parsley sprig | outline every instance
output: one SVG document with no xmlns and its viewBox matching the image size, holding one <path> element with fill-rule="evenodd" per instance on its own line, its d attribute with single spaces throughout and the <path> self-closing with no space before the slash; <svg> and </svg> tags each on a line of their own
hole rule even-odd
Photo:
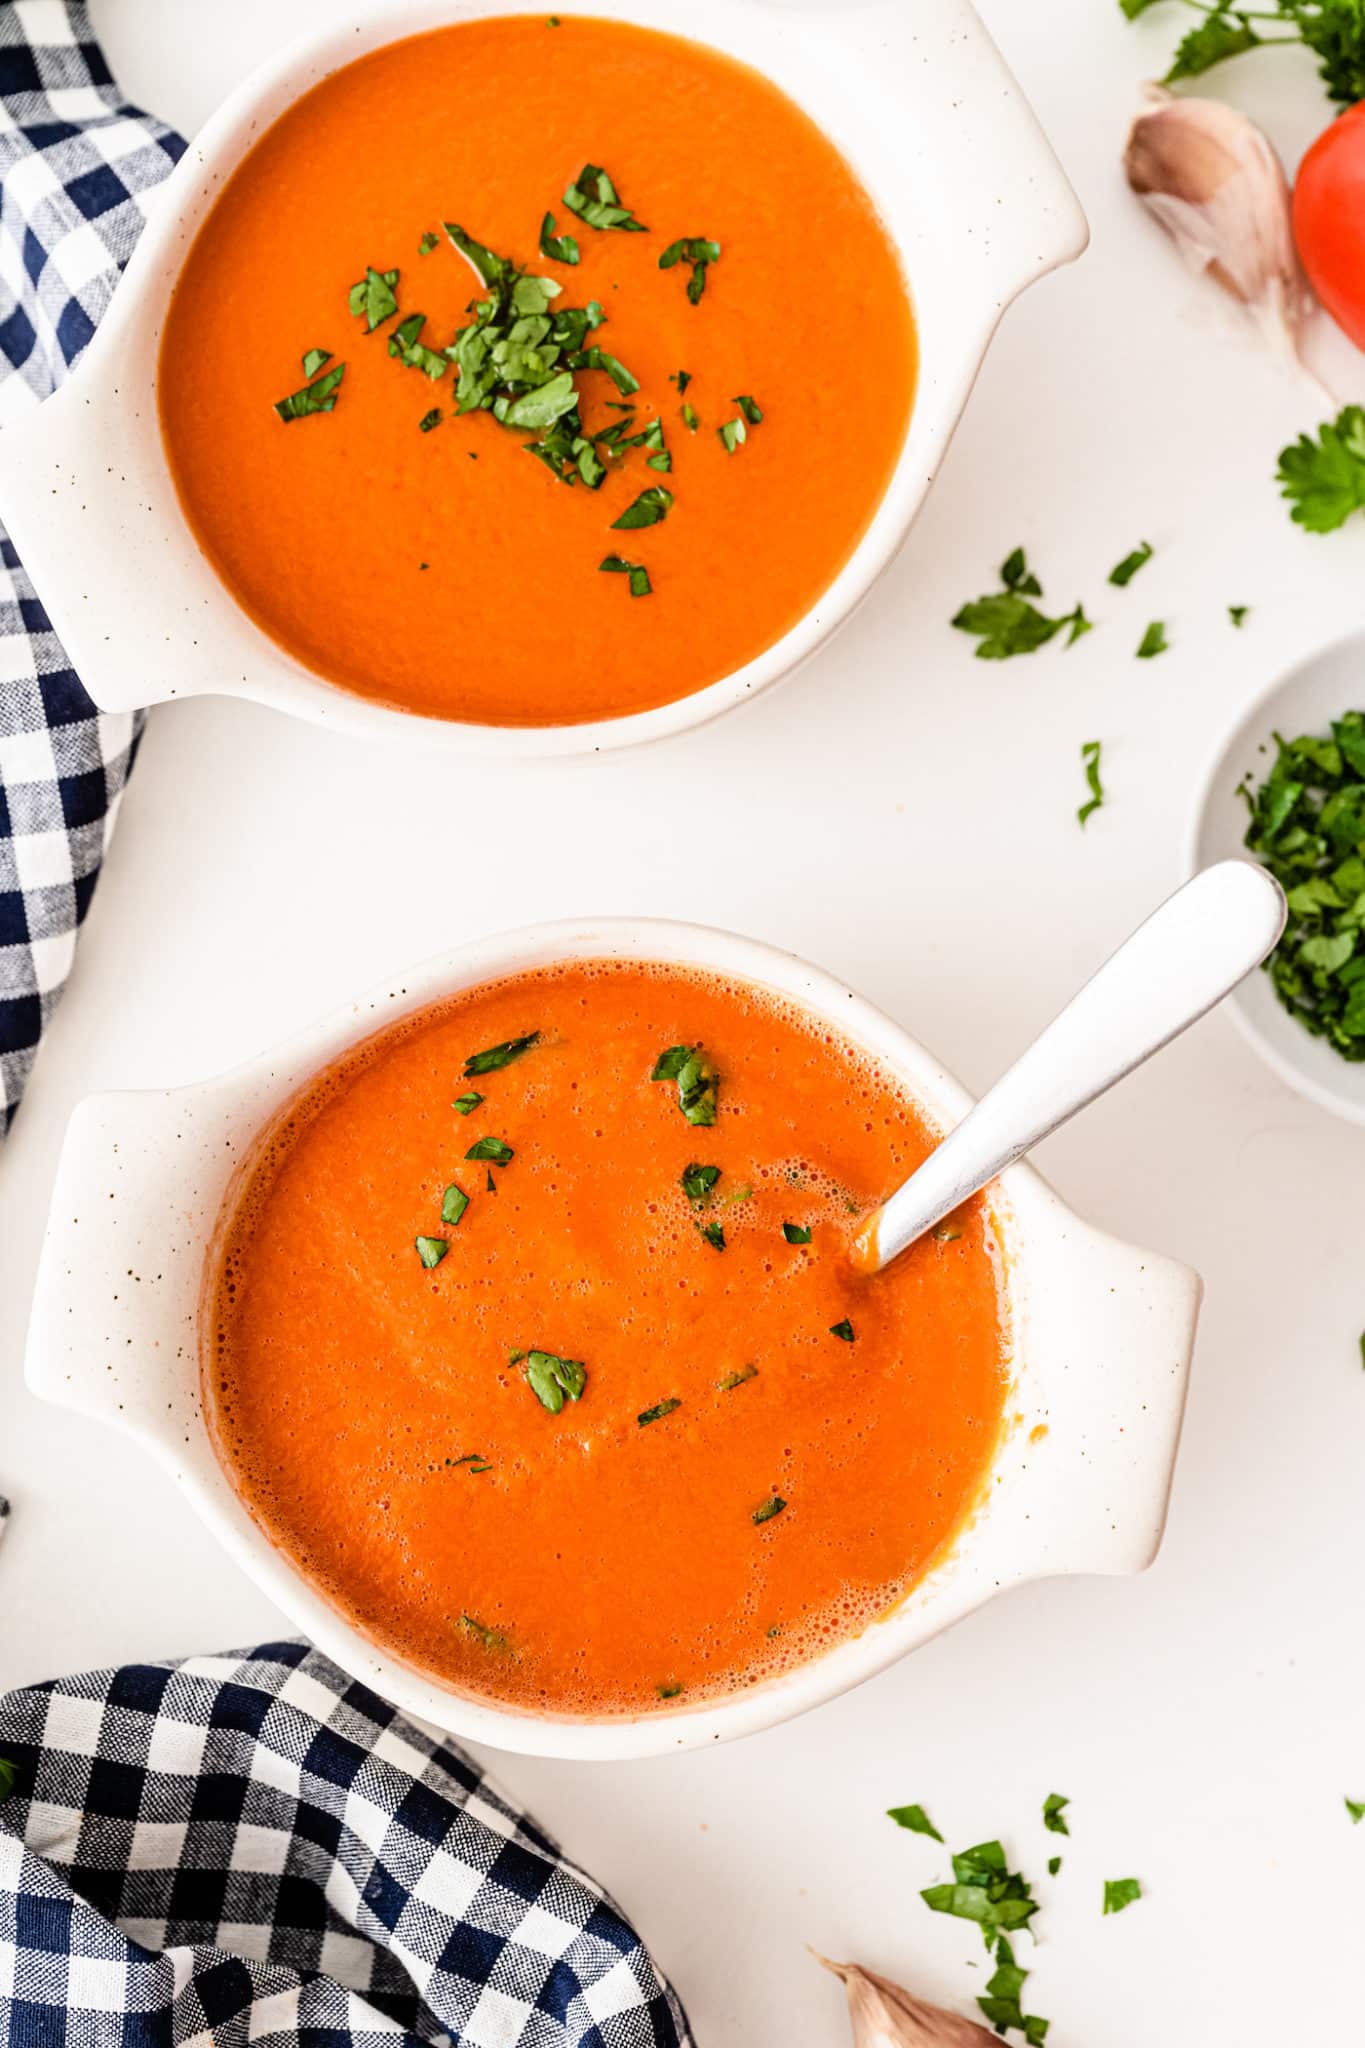
<svg viewBox="0 0 1365 2048">
<path fill-rule="evenodd" d="M 1222 61 L 1255 49 L 1290 44 L 1304 44 L 1318 57 L 1320 74 L 1330 98 L 1347 106 L 1365 98 L 1365 10 L 1358 0 L 1267 0 L 1262 8 L 1251 10 L 1199 0 L 1184 0 L 1201 17 L 1180 41 L 1164 80 L 1165 84 L 1201 75 Z M 1123 13 L 1131 22 L 1144 13 L 1155 0 L 1118 0 Z"/>
<path fill-rule="evenodd" d="M 1055 617 L 1047 616 L 1029 600 L 1043 594 L 1041 584 L 1029 568 L 1023 548 L 1015 548 L 1002 565 L 1000 573 L 1003 589 L 964 604 L 952 619 L 953 627 L 978 637 L 977 659 L 1000 660 L 1037 651 L 1065 629 L 1067 634 L 1066 646 L 1071 646 L 1093 626 L 1078 602 L 1071 612 Z"/>
<path fill-rule="evenodd" d="M 1310 532 L 1325 533 L 1339 529 L 1354 512 L 1365 508 L 1365 407 L 1350 404 L 1333 421 L 1320 426 L 1315 437 L 1306 433 L 1279 453 L 1277 476 L 1282 496 L 1291 503 L 1291 518 Z"/>
</svg>

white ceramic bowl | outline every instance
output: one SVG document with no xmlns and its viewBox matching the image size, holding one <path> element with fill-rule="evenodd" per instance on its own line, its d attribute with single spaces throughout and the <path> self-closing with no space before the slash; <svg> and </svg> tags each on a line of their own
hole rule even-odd
<svg viewBox="0 0 1365 2048">
<path fill-rule="evenodd" d="M 1289 739 L 1306 732 L 1325 733 L 1346 710 L 1365 710 L 1365 634 L 1356 633 L 1330 644 L 1273 682 L 1250 706 L 1217 750 L 1199 786 L 1186 849 L 1189 873 L 1229 856 L 1247 857 L 1244 842 L 1249 816 L 1245 802 L 1235 792 L 1248 774 L 1253 787 L 1263 780 L 1275 761 L 1274 730 Z M 1365 1124 L 1365 1064 L 1345 1061 L 1323 1040 L 1310 1035 L 1279 1003 L 1267 974 L 1257 971 L 1238 986 L 1225 1006 L 1245 1038 L 1285 1082 L 1326 1109 L 1355 1122 Z"/>
<path fill-rule="evenodd" d="M 128 1430 L 162 1461 L 233 1557 L 328 1655 L 398 1705 L 455 1734 L 521 1752 L 591 1759 L 639 1757 L 749 1733 L 808 1709 L 873 1675 L 1007 1586 L 1055 1574 L 1136 1572 L 1152 1560 L 1164 1525 L 1201 1288 L 1190 1269 L 1117 1242 L 1074 1217 L 1028 1166 L 1010 1168 L 991 1195 L 1001 1234 L 1012 1355 L 1008 1421 L 980 1506 L 947 1556 L 885 1617 L 808 1664 L 735 1696 L 639 1717 L 586 1720 L 532 1716 L 467 1699 L 375 1647 L 275 1550 L 240 1501 L 214 1454 L 200 1406 L 199 1364 L 206 1271 L 225 1195 L 261 1129 L 315 1072 L 358 1038 L 448 992 L 565 958 L 636 958 L 706 968 L 774 989 L 830 1023 L 901 1076 L 938 1129 L 951 1128 L 971 1106 L 964 1090 L 898 1025 L 828 976 L 790 955 L 724 932 L 664 921 L 609 920 L 541 926 L 486 939 L 425 963 L 269 1054 L 220 1079 L 166 1093 L 108 1094 L 80 1105 L 67 1134 L 40 1264 L 27 1356 L 28 1384 L 38 1395 Z"/>
<path fill-rule="evenodd" d="M 743 669 L 673 704 L 615 719 L 569 726 L 509 729 L 425 718 L 373 702 L 328 683 L 287 655 L 239 609 L 185 526 L 162 450 L 156 398 L 156 366 L 165 306 L 189 244 L 225 181 L 262 130 L 328 72 L 384 43 L 459 19 L 518 9 L 441 0 L 374 0 L 261 68 L 207 122 L 162 190 L 111 308 L 70 382 L 0 435 L 0 513 L 70 657 L 100 708 L 111 712 L 203 693 L 237 694 L 367 738 L 391 737 L 493 755 L 576 753 L 650 740 L 701 724 L 795 670 L 849 615 L 896 553 L 938 467 L 1002 310 L 1027 284 L 1083 251 L 1088 235 L 1083 213 L 1043 134 L 967 0 L 901 1 L 691 0 L 683 23 L 670 0 L 591 0 L 589 12 L 685 33 L 751 63 L 816 118 L 859 171 L 898 245 L 916 305 L 922 360 L 912 424 L 894 477 L 866 535 L 841 573 L 794 629 Z"/>
</svg>

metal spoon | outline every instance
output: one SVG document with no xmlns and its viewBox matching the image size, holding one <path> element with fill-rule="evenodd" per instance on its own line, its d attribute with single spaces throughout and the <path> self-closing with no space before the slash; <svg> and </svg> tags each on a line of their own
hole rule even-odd
<svg viewBox="0 0 1365 2048">
<path fill-rule="evenodd" d="M 1230 859 L 1205 869 L 1164 902 L 1112 956 L 921 1166 L 862 1226 L 854 1259 L 865 1273 L 880 1270 L 983 1186 L 1214 1007 L 1271 951 L 1283 931 L 1287 910 L 1283 892 L 1266 870 L 1251 862 Z"/>
</svg>

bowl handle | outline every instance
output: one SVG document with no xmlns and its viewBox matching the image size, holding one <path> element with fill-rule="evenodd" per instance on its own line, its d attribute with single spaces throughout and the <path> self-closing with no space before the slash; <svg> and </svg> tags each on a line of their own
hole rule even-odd
<svg viewBox="0 0 1365 2048">
<path fill-rule="evenodd" d="M 27 1344 L 25 1374 L 30 1391 L 46 1400 L 125 1429 L 163 1451 L 183 1443 L 199 1412 L 197 1336 L 205 1254 L 233 1158 L 223 1148 L 223 1127 L 201 1089 L 158 1093 L 117 1093 L 88 1098 L 72 1114 L 59 1161 L 49 1217 L 40 1255 Z"/>
</svg>

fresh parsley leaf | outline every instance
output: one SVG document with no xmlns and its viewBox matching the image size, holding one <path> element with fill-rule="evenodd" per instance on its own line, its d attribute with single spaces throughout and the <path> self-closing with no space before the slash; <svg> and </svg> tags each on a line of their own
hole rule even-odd
<svg viewBox="0 0 1365 2048">
<path fill-rule="evenodd" d="M 1234 627 L 1241 628 L 1250 609 L 1247 605 L 1240 604 L 1227 606 L 1229 618 Z"/>
<path fill-rule="evenodd" d="M 1178 46 L 1172 63 L 1162 82 L 1170 84 L 1184 78 L 1201 75 L 1219 62 L 1257 47 L 1262 40 L 1243 16 L 1221 10 L 1210 14 L 1186 34 Z"/>
<path fill-rule="evenodd" d="M 1025 1926 L 1037 1909 L 1029 1884 L 1019 1873 L 1010 1871 L 1000 1841 L 988 1841 L 953 1856 L 954 1882 L 941 1884 L 921 1891 L 922 1900 L 934 1911 L 973 1921 L 980 1927 L 988 1951 L 1000 1935 Z"/>
<path fill-rule="evenodd" d="M 539 240 L 540 253 L 548 260 L 571 266 L 577 265 L 580 260 L 580 248 L 577 239 L 571 235 L 557 236 L 554 231 L 556 223 L 554 212 L 547 211 L 543 216 Z"/>
<path fill-rule="evenodd" d="M 725 1375 L 717 1384 L 719 1391 L 731 1391 L 758 1376 L 758 1367 L 753 1364 L 747 1364 L 742 1368 Z"/>
<path fill-rule="evenodd" d="M 1307 433 L 1280 452 L 1277 475 L 1283 497 L 1292 502 L 1291 518 L 1311 532 L 1324 533 L 1338 529 L 1355 511 L 1365 508 L 1365 407 L 1354 405 L 1345 407 L 1334 423 L 1320 425 L 1316 441 Z"/>
<path fill-rule="evenodd" d="M 588 225 L 601 231 L 648 232 L 644 225 L 635 218 L 632 210 L 622 204 L 612 179 L 601 166 L 589 163 L 584 165 L 577 178 L 563 193 L 564 204 Z"/>
<path fill-rule="evenodd" d="M 503 1651 L 510 1649 L 510 1640 L 506 1634 L 484 1624 L 476 1618 L 466 1613 L 461 1615 L 460 1624 L 463 1629 L 477 1640 L 486 1650 Z"/>
<path fill-rule="evenodd" d="M 442 1201 L 441 1216 L 442 1223 L 452 1226 L 459 1224 L 469 1204 L 469 1196 L 456 1184 L 452 1183 L 445 1188 Z"/>
<path fill-rule="evenodd" d="M 747 430 L 743 418 L 739 418 L 726 422 L 716 431 L 727 453 L 732 454 L 747 441 Z"/>
<path fill-rule="evenodd" d="M 1092 813 L 1103 805 L 1106 799 L 1101 780 L 1101 763 L 1102 741 L 1091 741 L 1082 744 L 1080 752 L 1083 768 L 1091 796 L 1077 811 L 1078 821 L 1083 828 Z"/>
<path fill-rule="evenodd" d="M 466 1159 L 472 1161 L 489 1161 L 503 1165 L 509 1163 L 514 1156 L 514 1149 L 495 1136 L 486 1136 L 475 1143 L 466 1153 Z"/>
<path fill-rule="evenodd" d="M 485 1098 L 477 1092 L 471 1091 L 455 1099 L 452 1105 L 460 1115 L 467 1116 L 476 1108 L 481 1105 Z"/>
<path fill-rule="evenodd" d="M 674 502 L 672 494 L 665 486 L 648 486 L 612 523 L 613 530 L 632 530 L 646 527 L 659 523 L 665 519 Z"/>
<path fill-rule="evenodd" d="M 911 1804 L 887 1810 L 888 1816 L 901 1828 L 927 1836 L 942 1844 L 944 1839 L 927 1815 L 921 1804 Z"/>
<path fill-rule="evenodd" d="M 351 287 L 348 296 L 348 309 L 353 316 L 365 318 L 366 332 L 372 332 L 398 310 L 396 292 L 400 272 L 396 269 L 381 272 L 368 265 L 363 277 Z"/>
<path fill-rule="evenodd" d="M 651 594 L 652 587 L 646 565 L 629 562 L 614 552 L 605 557 L 599 564 L 599 571 L 610 573 L 623 573 L 628 576 L 630 596 L 635 597 Z"/>
<path fill-rule="evenodd" d="M 845 1318 L 829 1328 L 831 1333 L 842 1341 L 850 1343 L 855 1342 L 855 1333 L 850 1320 Z"/>
<path fill-rule="evenodd" d="M 645 1426 L 665 1417 L 678 1409 L 682 1404 L 679 1398 L 669 1398 L 642 1412 L 637 1417 L 637 1425 Z"/>
<path fill-rule="evenodd" d="M 658 1058 L 650 1077 L 652 1081 L 677 1079 L 695 1049 L 687 1045 L 676 1045 L 665 1050 Z"/>
<path fill-rule="evenodd" d="M 446 1256 L 450 1247 L 445 1239 L 428 1236 L 418 1236 L 415 1240 L 415 1247 L 422 1266 L 427 1269 L 434 1269 Z"/>
<path fill-rule="evenodd" d="M 761 1525 L 781 1514 L 787 1506 L 786 1500 L 774 1494 L 753 1512 L 752 1519 L 755 1525 Z"/>
<path fill-rule="evenodd" d="M 812 1238 L 812 1229 L 808 1226 L 803 1226 L 788 1222 L 784 1222 L 782 1227 L 784 1237 L 787 1243 L 794 1245 L 805 1245 L 810 1243 Z"/>
<path fill-rule="evenodd" d="M 1103 1915 L 1117 1914 L 1142 1897 L 1139 1879 L 1129 1877 L 1118 1880 L 1106 1880 L 1104 1884 Z"/>
<path fill-rule="evenodd" d="M 586 1382 L 586 1370 L 581 1361 L 563 1358 L 534 1348 L 526 1356 L 526 1379 L 535 1395 L 549 1412 L 557 1414 L 562 1410 L 566 1398 L 576 1402 L 581 1398 Z"/>
<path fill-rule="evenodd" d="M 1042 596 L 1042 587 L 1036 576 L 1028 567 L 1025 551 L 1022 547 L 1015 547 L 1007 557 L 1000 570 L 1001 581 L 1004 587 L 1023 596 Z"/>
<path fill-rule="evenodd" d="M 303 373 L 306 379 L 312 379 L 316 374 L 331 358 L 331 352 L 318 346 L 308 350 L 301 359 Z"/>
<path fill-rule="evenodd" d="M 1066 645 L 1072 645 L 1091 625 L 1079 604 L 1069 613 L 1054 618 L 1043 614 L 1024 594 L 1026 587 L 1036 589 L 1036 579 L 1026 575 L 1018 586 L 965 603 L 952 618 L 953 627 L 978 637 L 977 658 L 997 660 L 1034 652 L 1053 639 L 1061 630 L 1070 628 Z"/>
<path fill-rule="evenodd" d="M 682 263 L 689 264 L 691 273 L 687 287 L 687 298 L 695 306 L 705 293 L 708 267 L 720 259 L 721 249 L 719 242 L 705 237 L 693 236 L 676 239 L 662 252 L 658 260 L 659 269 L 668 270 Z"/>
<path fill-rule="evenodd" d="M 498 1044 L 466 1058 L 463 1071 L 464 1078 L 475 1078 L 503 1068 L 520 1058 L 539 1043 L 541 1035 L 538 1030 Z M 474 1095 L 471 1106 L 483 1099 Z M 470 1097 L 462 1097 L 461 1101 L 470 1101 Z"/>
<path fill-rule="evenodd" d="M 1048 1859 L 1047 1868 L 1049 1876 L 1056 1876 L 1059 1872 L 1062 1866 L 1062 1859 L 1059 1855 Z"/>
<path fill-rule="evenodd" d="M 1070 1802 L 1068 1797 L 1054 1792 L 1048 1794 L 1043 1802 L 1042 1815 L 1045 1828 L 1052 1832 L 1069 1836 L 1069 1829 L 1063 1810 Z"/>
<path fill-rule="evenodd" d="M 439 246 L 439 236 L 433 231 L 423 232 L 418 244 L 418 254 L 423 255 L 431 253 Z"/>
<path fill-rule="evenodd" d="M 431 431 L 441 423 L 443 416 L 440 408 L 436 407 L 425 413 L 419 422 L 419 431 L 425 434 Z"/>
<path fill-rule="evenodd" d="M 1289 0 L 1301 39 L 1320 58 L 1319 73 L 1331 98 L 1346 107 L 1365 99 L 1365 11 L 1358 0 L 1299 0 L 1296 6 Z"/>
<path fill-rule="evenodd" d="M 685 1168 L 680 1178 L 683 1189 L 692 1206 L 699 1206 L 705 1203 L 720 1177 L 721 1170 L 717 1165 L 690 1163 Z"/>
<path fill-rule="evenodd" d="M 275 403 L 274 409 L 281 420 L 286 422 L 316 414 L 329 413 L 335 408 L 338 392 L 347 367 L 344 361 L 313 380 L 284 399 Z"/>
<path fill-rule="evenodd" d="M 1344 1803 L 1353 1824 L 1359 1824 L 1361 1820 L 1365 1818 L 1365 1801 L 1355 1801 L 1347 1796 Z M 4 1796 L 3 1788 L 0 1788 L 0 1799 Z"/>
<path fill-rule="evenodd" d="M 1111 570 L 1108 580 L 1111 585 L 1125 587 L 1152 556 L 1154 550 L 1149 542 L 1143 540 Z"/>
<path fill-rule="evenodd" d="M 1147 626 L 1136 651 L 1137 658 L 1147 659 L 1152 658 L 1167 650 L 1169 644 L 1165 635 L 1164 621 L 1152 621 Z"/>
<path fill-rule="evenodd" d="M 700 1232 L 705 1241 L 718 1251 L 722 1251 L 727 1247 L 722 1224 L 713 1220 L 703 1225 L 697 1225 Z"/>
</svg>

